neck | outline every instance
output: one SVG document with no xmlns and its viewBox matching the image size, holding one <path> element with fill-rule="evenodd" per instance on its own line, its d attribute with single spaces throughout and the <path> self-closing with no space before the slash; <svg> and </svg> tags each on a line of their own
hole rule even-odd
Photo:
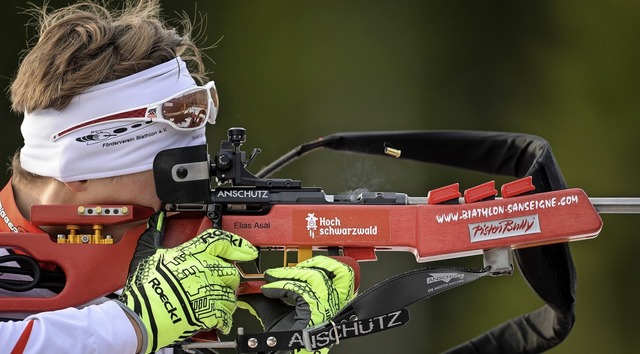
<svg viewBox="0 0 640 354">
<path fill-rule="evenodd" d="M 52 178 L 33 183 L 28 186 L 24 186 L 19 183 L 13 183 L 14 194 L 17 207 L 25 218 L 30 219 L 31 214 L 30 211 L 32 205 L 68 204 L 73 204 L 73 192 L 66 187 L 65 184 Z"/>
</svg>

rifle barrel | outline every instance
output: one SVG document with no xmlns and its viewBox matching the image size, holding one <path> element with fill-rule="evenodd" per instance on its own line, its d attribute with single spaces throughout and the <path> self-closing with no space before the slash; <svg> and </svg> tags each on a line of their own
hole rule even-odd
<svg viewBox="0 0 640 354">
<path fill-rule="evenodd" d="M 603 214 L 640 214 L 640 198 L 636 197 L 597 197 L 595 198 L 589 198 L 591 202 L 594 206 L 598 213 Z"/>
</svg>

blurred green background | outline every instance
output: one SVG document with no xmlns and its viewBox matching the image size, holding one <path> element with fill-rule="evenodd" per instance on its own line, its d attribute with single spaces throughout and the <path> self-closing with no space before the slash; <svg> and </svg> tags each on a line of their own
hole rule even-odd
<svg viewBox="0 0 640 354">
<path fill-rule="evenodd" d="M 636 184 L 640 95 L 640 3 L 620 0 L 511 2 L 503 1 L 231 1 L 164 0 L 166 17 L 174 18 L 177 11 L 207 22 L 198 37 L 208 45 L 217 44 L 217 48 L 206 51 L 210 59 L 207 63 L 220 92 L 221 108 L 217 126 L 209 131 L 210 145 L 215 148 L 230 126 L 243 126 L 248 130 L 246 148 L 259 147 L 263 150 L 252 167 L 254 171 L 301 143 L 339 131 L 466 129 L 522 132 L 539 135 L 549 140 L 569 185 L 585 189 L 590 196 L 640 196 L 640 186 Z M 550 353 L 640 353 L 640 338 L 636 324 L 640 316 L 638 258 L 640 216 L 604 215 L 604 230 L 597 239 L 571 244 L 578 273 L 577 321 L 570 338 Z M 517 273 L 510 277 L 484 279 L 411 307 L 412 321 L 404 328 L 341 343 L 331 353 L 436 353 L 477 335 L 507 319 L 538 308 L 542 304 Z M 464 189 L 495 177 L 434 166 L 423 166 L 409 162 L 319 152 L 286 167 L 277 175 L 300 179 L 307 185 L 322 186 L 331 195 L 359 187 L 422 196 L 430 189 L 458 181 Z M 0 63 L 0 82 L 5 89 L 9 84 L 27 40 L 24 24 L 29 18 L 18 14 L 26 1 L 0 1 L 3 53 Z M 365 288 L 389 276 L 417 266 L 412 255 L 384 253 L 380 262 L 363 264 L 363 284 Z M 9 157 L 22 142 L 19 132 L 20 117 L 11 114 L 5 94 L 0 104 L 5 116 L 0 155 Z M 465 265 L 481 266 L 481 259 L 473 257 L 462 261 Z M 451 260 L 441 263 L 455 266 L 461 261 Z M 69 2 L 51 0 L 53 7 Z"/>
</svg>

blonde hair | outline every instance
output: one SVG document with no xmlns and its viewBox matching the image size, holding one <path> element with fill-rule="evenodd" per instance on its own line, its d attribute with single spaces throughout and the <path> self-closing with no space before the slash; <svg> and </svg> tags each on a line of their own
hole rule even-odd
<svg viewBox="0 0 640 354">
<path fill-rule="evenodd" d="M 109 3 L 96 0 L 86 0 L 57 10 L 50 9 L 46 4 L 41 7 L 34 6 L 25 12 L 34 18 L 29 24 L 35 28 L 34 45 L 26 51 L 10 88 L 10 95 L 13 111 L 21 113 L 50 108 L 60 110 L 68 106 L 73 97 L 93 86 L 119 79 L 160 64 L 180 56 L 187 64 L 192 76 L 201 83 L 207 81 L 201 52 L 190 36 L 194 26 L 185 15 L 180 18 L 181 33 L 167 25 L 161 18 L 161 8 L 158 0 L 128 0 L 119 8 L 109 8 Z M 19 150 L 14 156 L 9 170 L 13 173 L 13 183 L 36 183 L 44 177 L 29 173 L 20 167 Z"/>
<path fill-rule="evenodd" d="M 68 106 L 72 98 L 92 86 L 121 78 L 181 56 L 188 64 L 192 75 L 202 83 L 206 77 L 200 51 L 190 37 L 192 26 L 185 18 L 182 23 L 186 32 L 180 35 L 176 29 L 170 28 L 160 19 L 161 11 L 158 0 L 125 1 L 121 9 L 108 9 L 108 3 L 87 0 L 82 2 L 52 11 L 46 5 L 40 8 L 35 7 L 26 11 L 36 19 L 34 24 L 37 32 L 35 45 L 26 52 L 10 89 L 12 109 L 19 113 L 49 108 L 61 110 Z"/>
<path fill-rule="evenodd" d="M 12 184 L 15 185 L 35 187 L 44 182 L 50 179 L 50 177 L 46 177 L 34 174 L 25 170 L 21 167 L 20 158 L 20 152 L 19 148 L 10 159 L 8 166 L 8 172 L 12 175 L 11 180 Z"/>
</svg>

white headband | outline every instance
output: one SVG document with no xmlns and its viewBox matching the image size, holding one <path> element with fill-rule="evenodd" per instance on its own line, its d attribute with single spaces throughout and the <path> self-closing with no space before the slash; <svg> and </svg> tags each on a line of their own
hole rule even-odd
<svg viewBox="0 0 640 354">
<path fill-rule="evenodd" d="M 21 129 L 25 142 L 20 154 L 22 168 L 34 174 L 52 177 L 64 182 L 117 176 L 150 170 L 155 156 L 160 150 L 204 144 L 206 140 L 204 128 L 190 131 L 181 131 L 163 123 L 142 124 L 129 121 L 116 121 L 88 127 L 73 132 L 55 141 L 51 139 L 52 135 L 72 126 L 90 119 L 143 106 L 160 101 L 188 88 L 197 86 L 187 69 L 185 63 L 178 58 L 137 73 L 111 82 L 97 85 L 74 97 L 69 106 L 63 110 L 47 109 L 25 113 Z"/>
</svg>

